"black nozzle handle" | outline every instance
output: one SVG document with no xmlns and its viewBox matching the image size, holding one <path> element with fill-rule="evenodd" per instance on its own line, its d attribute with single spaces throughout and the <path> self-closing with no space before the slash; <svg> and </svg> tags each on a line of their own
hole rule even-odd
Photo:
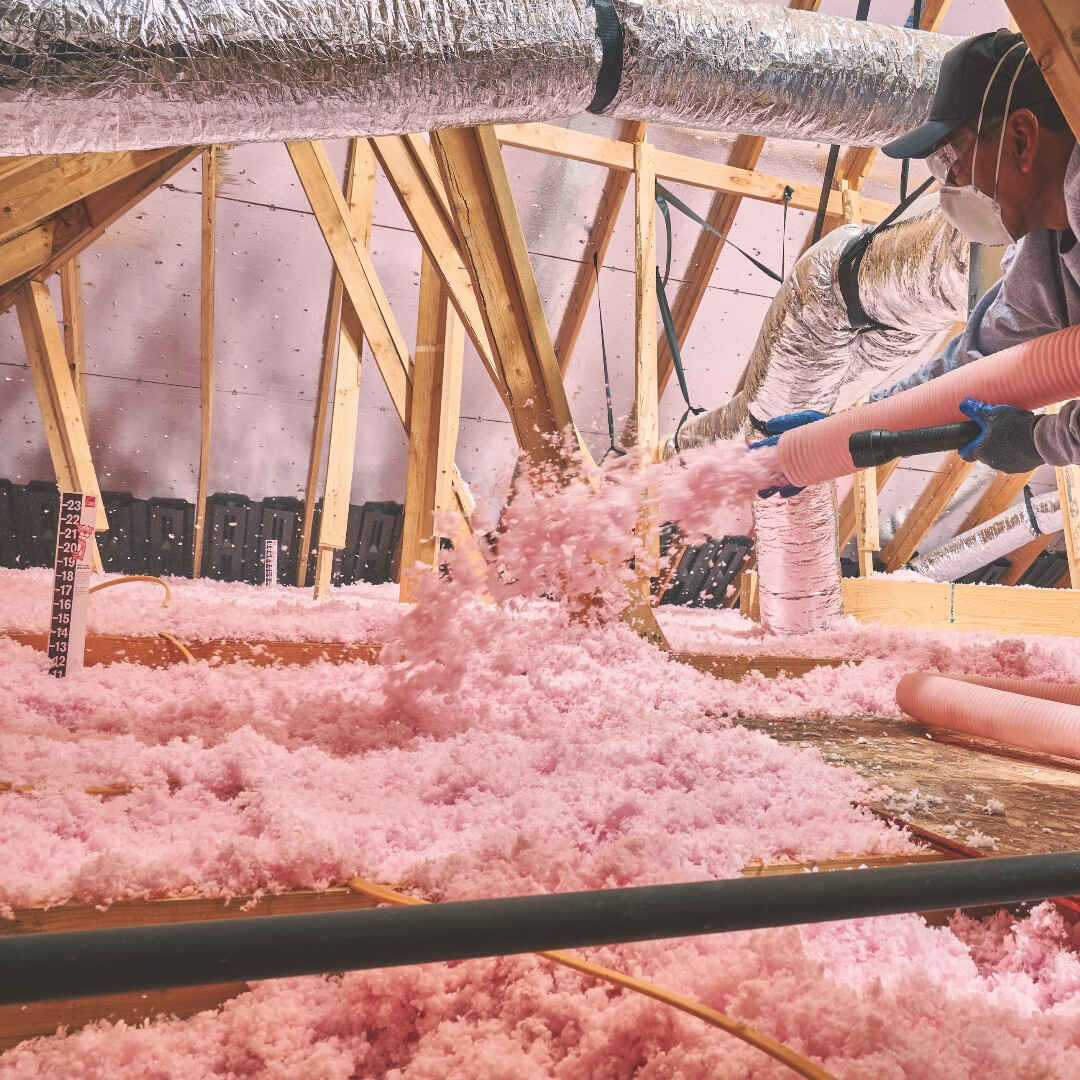
<svg viewBox="0 0 1080 1080">
<path fill-rule="evenodd" d="M 968 421 L 944 425 L 896 431 L 873 429 L 853 433 L 849 438 L 849 450 L 855 468 L 865 468 L 884 464 L 898 457 L 905 457 L 963 448 L 979 436 L 981 428 L 975 421 Z"/>
</svg>

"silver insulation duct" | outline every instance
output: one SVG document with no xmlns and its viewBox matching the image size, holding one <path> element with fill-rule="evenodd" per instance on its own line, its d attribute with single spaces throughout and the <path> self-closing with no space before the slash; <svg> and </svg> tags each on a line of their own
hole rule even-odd
<svg viewBox="0 0 1080 1080">
<path fill-rule="evenodd" d="M 799 259 L 772 303 L 747 366 L 742 388 L 728 404 L 694 419 L 678 433 L 679 450 L 724 438 L 758 437 L 753 422 L 809 408 L 828 413 L 834 409 L 843 387 L 872 371 L 884 378 L 927 350 L 936 334 L 966 313 L 968 244 L 942 217 L 933 198 L 915 203 L 907 218 L 873 236 L 857 270 L 857 294 L 862 310 L 855 328 L 838 271 L 845 249 L 870 231 L 847 225 L 830 233 Z M 824 628 L 841 610 L 839 554 L 837 550 L 834 489 L 832 484 L 811 487 L 792 499 L 759 499 L 754 504 L 762 623 L 773 632 L 797 633 Z M 666 440 L 665 457 L 675 452 L 674 436 Z"/>
<path fill-rule="evenodd" d="M 910 567 L 918 573 L 937 581 L 954 581 L 998 559 L 1006 556 L 1041 535 L 1059 532 L 1063 527 L 1062 513 L 1058 493 L 1051 492 L 1043 495 L 1027 497 L 1001 514 L 967 531 L 928 553 L 913 560 Z"/>
<path fill-rule="evenodd" d="M 606 112 L 622 117 L 715 130 L 869 146 L 888 141 L 887 132 L 903 133 L 922 123 L 928 113 L 943 54 L 961 39 L 758 3 L 720 2 L 713 0 L 615 0 L 625 32 L 623 71 L 618 94 Z"/>
<path fill-rule="evenodd" d="M 615 0 L 623 31 L 621 65 L 602 62 L 595 9 L 575 0 L 343 0 L 0 0 L 0 154 L 37 154 L 413 132 L 448 126 L 567 117 L 593 108 L 613 115 L 741 132 L 866 145 L 880 144 L 924 120 L 941 60 L 954 39 L 759 4 L 700 0 Z"/>
</svg>

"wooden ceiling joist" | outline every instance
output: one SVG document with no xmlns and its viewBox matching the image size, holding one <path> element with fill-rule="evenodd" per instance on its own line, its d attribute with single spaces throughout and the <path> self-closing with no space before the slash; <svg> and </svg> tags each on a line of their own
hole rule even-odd
<svg viewBox="0 0 1080 1080">
<path fill-rule="evenodd" d="M 966 461 L 954 452 L 948 456 L 928 484 L 891 540 L 881 552 L 881 561 L 885 570 L 890 573 L 903 567 L 913 556 L 924 539 L 974 467 L 974 462 Z"/>
<path fill-rule="evenodd" d="M 324 149 L 319 142 L 294 142 L 286 145 L 342 282 L 349 303 L 343 303 L 342 318 L 356 341 L 366 337 L 399 419 L 406 430 L 411 376 L 411 359 L 403 336 L 362 240 L 349 219 L 348 209 Z M 452 481 L 456 506 L 466 518 L 473 512 L 473 501 L 455 465 Z"/>
<path fill-rule="evenodd" d="M 496 364 L 502 373 L 509 396 L 511 420 L 520 446 L 536 460 L 563 463 L 563 451 L 553 437 L 572 429 L 572 417 L 495 131 L 487 126 L 444 130 L 432 133 L 432 144 L 453 213 L 456 228 Z"/>
<path fill-rule="evenodd" d="M 820 189 L 814 185 L 791 181 L 759 172 L 656 149 L 655 154 L 656 174 L 659 178 L 760 201 L 783 205 L 788 186 L 794 191 L 788 203 L 793 209 L 816 210 L 820 199 Z M 627 172 L 634 171 L 633 146 L 620 140 L 543 124 L 500 125 L 495 128 L 499 141 L 504 144 L 538 151 Z M 892 204 L 877 199 L 863 199 L 862 214 L 866 223 L 877 223 L 894 209 Z M 829 196 L 829 212 L 839 215 L 843 212 L 841 193 L 836 191 Z"/>
<path fill-rule="evenodd" d="M 333 392 L 329 418 L 330 432 L 322 508 L 319 525 L 314 587 L 315 599 L 323 598 L 330 588 L 335 553 L 346 546 L 359 416 L 362 339 L 350 300 L 342 298 L 343 317 L 340 324 Z M 376 173 L 374 156 L 367 141 L 355 139 L 350 142 L 346 165 L 344 204 L 360 246 L 366 252 L 370 251 Z M 332 291 L 341 277 L 336 271 Z"/>
<path fill-rule="evenodd" d="M 1074 0 L 1006 0 L 1007 5 L 1030 48 L 1074 134 L 1080 139 L 1080 13 Z"/>
<path fill-rule="evenodd" d="M 419 305 L 412 387 L 409 401 L 408 452 L 401 549 L 400 600 L 414 600 L 419 580 L 414 570 L 417 563 L 434 568 L 437 556 L 436 514 L 449 506 L 450 491 L 448 482 L 457 444 L 463 372 L 464 328 L 449 300 L 447 288 L 426 252 L 422 258 Z"/>
<path fill-rule="evenodd" d="M 448 291 L 449 297 L 504 403 L 510 405 L 505 379 L 497 357 L 493 352 L 469 273 L 464 262 L 453 216 L 441 177 L 430 148 L 420 135 L 378 137 L 369 140 L 385 175 L 424 250 Z"/>
<path fill-rule="evenodd" d="M 561 323 L 555 339 L 554 346 L 561 371 L 565 374 L 595 290 L 596 272 L 593 261 L 602 266 L 630 181 L 630 175 L 625 172 L 611 170 L 606 177 L 588 238 L 585 244 Z M 618 138 L 632 144 L 645 136 L 646 124 L 635 121 L 622 121 Z"/>
</svg>

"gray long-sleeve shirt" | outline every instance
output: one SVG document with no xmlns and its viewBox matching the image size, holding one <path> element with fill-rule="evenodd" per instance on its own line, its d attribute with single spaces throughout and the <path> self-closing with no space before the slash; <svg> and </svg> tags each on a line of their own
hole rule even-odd
<svg viewBox="0 0 1080 1080">
<path fill-rule="evenodd" d="M 1073 149 L 1066 171 L 1064 193 L 1070 230 L 1035 230 L 1008 249 L 1002 262 L 1003 275 L 978 301 L 962 334 L 919 370 L 893 386 L 872 393 L 872 401 L 925 382 L 979 358 L 1064 327 L 1080 323 L 1080 177 L 1080 143 Z M 1069 401 L 1057 416 L 1041 417 L 1034 429 L 1037 452 L 1050 464 L 1080 463 L 1080 401 Z"/>
</svg>

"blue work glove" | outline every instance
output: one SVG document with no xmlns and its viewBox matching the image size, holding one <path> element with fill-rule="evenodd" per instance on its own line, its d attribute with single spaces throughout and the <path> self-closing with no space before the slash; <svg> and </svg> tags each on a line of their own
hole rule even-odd
<svg viewBox="0 0 1080 1080">
<path fill-rule="evenodd" d="M 980 426 L 980 434 L 958 452 L 966 461 L 979 461 L 998 471 L 1006 473 L 1021 473 L 1030 471 L 1045 463 L 1035 446 L 1034 430 L 1038 417 L 1030 411 L 1005 404 L 989 405 L 972 398 L 966 398 L 960 403 L 959 410 Z"/>
<path fill-rule="evenodd" d="M 750 444 L 749 449 L 753 450 L 763 447 L 776 445 L 784 432 L 824 418 L 826 414 L 813 410 L 804 410 L 779 416 L 766 421 L 762 425 L 767 437 Z M 804 488 L 792 485 L 770 487 L 758 492 L 758 497 L 767 498 L 778 493 L 781 498 L 788 498 L 801 492 Z"/>
</svg>

